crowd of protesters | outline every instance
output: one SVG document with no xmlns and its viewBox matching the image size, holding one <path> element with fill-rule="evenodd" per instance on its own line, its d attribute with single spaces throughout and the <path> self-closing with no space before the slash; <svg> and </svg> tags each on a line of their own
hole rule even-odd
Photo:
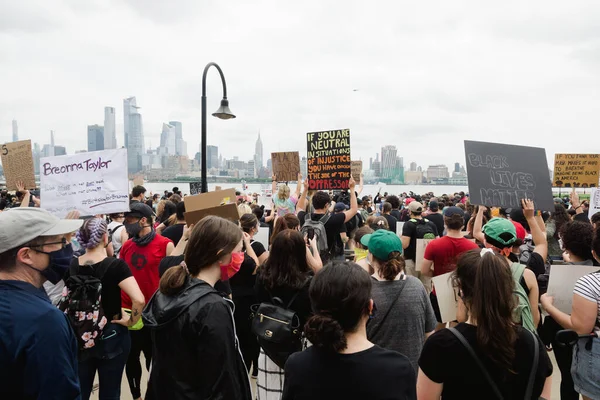
<svg viewBox="0 0 600 400">
<path fill-rule="evenodd" d="M 591 273 L 580 278 L 573 289 L 573 308 L 570 315 L 560 310 L 546 291 L 553 264 L 597 266 L 600 261 L 600 214 L 588 219 L 588 204 L 574 192 L 567 198 L 555 198 L 554 211 L 540 212 L 533 201 L 524 199 L 520 208 L 508 209 L 472 204 L 464 192 L 439 196 L 411 193 L 362 195 L 362 182 L 349 181 L 348 190 L 339 192 L 311 191 L 300 175 L 294 191 L 273 177 L 271 207 L 258 206 L 256 194 L 238 193 L 239 221 L 209 215 L 194 225 L 186 224 L 184 194 L 177 188 L 162 195 L 148 193 L 142 185 L 133 187 L 128 210 L 108 215 L 81 216 L 74 211 L 61 220 L 41 208 L 39 194 L 18 183 L 16 195 L 2 191 L 0 219 L 0 399 L 90 399 L 97 376 L 99 399 L 119 399 L 124 375 L 133 399 L 442 399 L 550 399 L 553 373 L 549 352 L 553 350 L 560 372 L 560 399 L 600 399 L 600 273 Z M 457 295 L 457 313 L 453 321 L 443 321 L 432 277 L 449 273 Z M 568 329 L 583 337 L 563 344 L 556 333 Z M 417 258 L 418 239 L 430 239 L 422 259 Z M 267 244 L 256 241 L 260 229 L 269 228 Z M 142 382 L 143 367 L 150 373 L 148 382 Z"/>
</svg>

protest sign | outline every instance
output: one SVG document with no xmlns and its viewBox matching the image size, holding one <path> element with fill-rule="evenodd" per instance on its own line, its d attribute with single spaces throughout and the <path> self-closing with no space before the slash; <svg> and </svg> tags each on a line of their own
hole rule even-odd
<svg viewBox="0 0 600 400">
<path fill-rule="evenodd" d="M 2 145 L 1 153 L 1 160 L 6 180 L 6 185 L 8 190 L 16 190 L 16 181 L 23 181 L 26 189 L 33 189 L 36 187 L 34 171 L 34 166 L 32 154 L 31 140 L 20 141 L 7 143 Z"/>
<path fill-rule="evenodd" d="M 223 189 L 222 188 L 221 186 L 215 186 L 215 191 L 219 191 Z"/>
<path fill-rule="evenodd" d="M 70 155 L 41 158 L 40 166 L 41 207 L 59 217 L 64 217 L 68 212 L 76 210 L 83 216 L 124 212 L 129 210 L 129 201 L 127 167 L 127 149 L 112 149 L 100 151 L 81 153 Z"/>
<path fill-rule="evenodd" d="M 547 211 L 553 211 L 554 207 L 551 183 L 545 151 L 541 148 L 471 141 L 465 141 L 465 149 L 470 199 L 471 204 L 512 208 L 521 207 L 521 199 L 532 199 L 537 209 Z"/>
<path fill-rule="evenodd" d="M 555 158 L 553 180 L 553 185 L 557 187 L 580 187 L 585 188 L 598 186 L 600 167 L 600 154 L 556 154 Z"/>
<path fill-rule="evenodd" d="M 347 189 L 351 175 L 350 140 L 350 129 L 344 129 L 342 130 L 337 130 L 307 133 L 307 170 L 310 190 Z"/>
<path fill-rule="evenodd" d="M 396 233 L 398 237 L 401 237 L 402 235 L 403 225 L 404 227 L 404 222 L 400 221 L 398 221 L 396 225 Z"/>
<path fill-rule="evenodd" d="M 553 305 L 561 311 L 568 314 L 571 314 L 573 291 L 577 280 L 583 276 L 600 270 L 600 267 L 595 266 L 573 265 L 553 265 L 551 267 L 547 292 L 549 295 L 554 297 Z"/>
<path fill-rule="evenodd" d="M 360 178 L 362 173 L 362 161 L 351 161 L 351 174 L 354 179 L 356 183 L 360 182 Z"/>
<path fill-rule="evenodd" d="M 259 227 L 259 231 L 258 232 L 254 237 L 253 239 L 258 242 L 262 244 L 267 251 L 269 248 L 269 227 Z"/>
<path fill-rule="evenodd" d="M 448 322 L 457 320 L 458 297 L 456 288 L 453 287 L 451 279 L 453 272 L 449 272 L 432 278 L 432 280 L 439 306 L 442 322 Z"/>
<path fill-rule="evenodd" d="M 239 219 L 239 215 L 236 204 L 227 204 L 221 206 L 211 207 L 199 210 L 190 211 L 184 213 L 184 217 L 187 225 L 195 224 L 205 217 L 211 215 L 218 216 L 229 220 L 233 222 L 237 223 Z"/>
<path fill-rule="evenodd" d="M 421 266 L 424 259 L 424 256 L 425 250 L 427 246 L 431 241 L 436 239 L 417 239 L 416 248 L 415 263 L 415 267 L 416 271 L 421 271 Z M 430 268 L 433 268 L 433 264 L 432 267 Z"/>
<path fill-rule="evenodd" d="M 592 189 L 590 196 L 589 207 L 588 217 L 591 221 L 592 216 L 597 213 L 600 212 L 600 189 Z"/>
<path fill-rule="evenodd" d="M 275 175 L 278 182 L 286 182 L 298 180 L 298 175 L 300 172 L 299 152 L 273 152 L 271 155 L 273 174 Z"/>
<path fill-rule="evenodd" d="M 234 202 L 236 198 L 235 189 L 232 188 L 220 191 L 208 192 L 195 195 L 185 196 L 184 200 L 186 211 L 195 211 L 218 206 Z"/>
<path fill-rule="evenodd" d="M 199 180 L 198 182 L 191 182 L 189 183 L 190 189 L 190 195 L 195 195 L 201 193 L 201 188 L 202 184 Z"/>
</svg>

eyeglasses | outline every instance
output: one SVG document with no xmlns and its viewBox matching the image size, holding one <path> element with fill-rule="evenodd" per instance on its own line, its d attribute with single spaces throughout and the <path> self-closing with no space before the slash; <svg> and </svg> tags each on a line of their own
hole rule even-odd
<svg viewBox="0 0 600 400">
<path fill-rule="evenodd" d="M 28 247 L 41 247 L 49 245 L 57 244 L 61 244 L 62 245 L 61 248 L 65 248 L 68 243 L 67 239 L 63 237 L 61 241 L 53 242 L 49 242 L 31 246 Z"/>
</svg>

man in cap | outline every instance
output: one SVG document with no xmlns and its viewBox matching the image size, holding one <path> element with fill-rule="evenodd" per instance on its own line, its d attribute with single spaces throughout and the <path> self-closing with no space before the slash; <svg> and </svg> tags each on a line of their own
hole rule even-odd
<svg viewBox="0 0 600 400">
<path fill-rule="evenodd" d="M 124 226 L 130 238 L 122 245 L 119 257 L 124 260 L 129 266 L 133 275 L 146 299 L 150 299 L 159 286 L 159 265 L 161 260 L 172 253 L 174 246 L 172 241 L 156 233 L 153 227 L 153 211 L 149 206 L 141 202 L 130 203 L 130 211 L 125 213 Z M 145 356 L 147 369 L 149 369 L 152 356 L 152 342 L 148 328 L 143 329 L 130 331 L 131 341 L 131 348 L 126 367 L 126 373 L 132 395 L 135 400 L 141 398 L 141 391 L 140 384 L 142 371 L 139 359 L 142 350 Z M 131 309 L 131 299 L 122 291 L 122 303 L 124 308 Z"/>
<path fill-rule="evenodd" d="M 0 214 L 0 322 L 0 399 L 80 399 L 80 393 L 78 373 L 77 344 L 73 331 L 65 315 L 52 305 L 42 286 L 47 281 L 56 284 L 62 279 L 73 258 L 73 251 L 66 235 L 80 228 L 83 220 L 61 220 L 41 208 L 13 208 Z"/>
<path fill-rule="evenodd" d="M 411 275 L 420 278 L 420 272 L 416 271 L 416 266 L 415 262 L 416 258 L 417 239 L 433 239 L 437 237 L 438 233 L 436 225 L 432 222 L 421 216 L 424 210 L 422 204 L 415 200 L 409 203 L 407 207 L 410 213 L 410 218 L 403 226 L 401 239 L 405 253 L 406 267 L 406 272 Z M 430 285 L 430 278 L 422 279 L 427 289 Z"/>
</svg>

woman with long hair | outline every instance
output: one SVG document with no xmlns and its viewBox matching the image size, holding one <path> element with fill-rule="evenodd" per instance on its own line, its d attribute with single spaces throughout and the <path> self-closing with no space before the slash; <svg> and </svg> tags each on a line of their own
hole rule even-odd
<svg viewBox="0 0 600 400">
<path fill-rule="evenodd" d="M 418 359 L 426 339 L 434 330 L 436 326 L 436 318 L 427 291 L 419 279 L 408 275 L 404 273 L 405 262 L 402 256 L 402 243 L 400 239 L 395 233 L 385 230 L 379 230 L 374 233 L 366 236 L 362 239 L 368 247 L 371 258 L 371 265 L 374 269 L 372 298 L 378 308 L 378 316 L 372 319 L 367 326 L 367 335 L 370 341 L 384 348 L 396 351 L 406 356 L 416 372 L 418 368 Z"/>
<path fill-rule="evenodd" d="M 67 282 L 70 276 L 79 275 L 91 275 L 99 279 L 102 285 L 101 294 L 101 305 L 107 320 L 102 332 L 102 337 L 95 339 L 95 346 L 79 353 L 79 375 L 82 394 L 82 399 L 89 399 L 91 394 L 95 376 L 97 371 L 99 378 L 99 399 L 106 399 L 119 398 L 123 373 L 131 347 L 131 343 L 128 328 L 137 324 L 140 318 L 145 301 L 144 296 L 131 272 L 129 267 L 123 260 L 108 257 L 106 250 L 109 241 L 107 224 L 103 218 L 91 218 L 86 220 L 76 235 L 78 243 L 85 249 L 85 253 L 72 261 L 71 266 L 63 281 Z M 121 290 L 131 298 L 132 304 L 131 314 L 123 313 L 121 307 Z"/>
<path fill-rule="evenodd" d="M 460 399 L 536 399 L 541 398 L 550 399 L 552 366 L 544 346 L 534 333 L 528 331 L 513 321 L 513 314 L 515 307 L 514 282 L 511 270 L 503 256 L 490 249 L 475 249 L 462 254 L 458 260 L 453 280 L 459 296 L 457 318 L 460 323 L 454 328 L 441 330 L 433 334 L 425 343 L 419 362 L 417 392 L 419 400 Z M 537 353 L 538 364 L 533 364 Z M 532 385 L 529 378 L 533 373 Z M 529 385 L 531 391 L 526 397 Z"/>
<path fill-rule="evenodd" d="M 298 179 L 295 194 L 290 197 L 290 189 L 287 183 L 281 184 L 278 189 L 276 175 L 273 175 L 272 180 L 272 186 L 273 202 L 277 210 L 278 216 L 283 216 L 286 214 L 290 213 L 294 214 L 296 210 L 296 205 L 298 201 L 302 184 L 302 175 L 298 173 Z"/>
<path fill-rule="evenodd" d="M 159 289 L 152 298 L 143 313 L 144 324 L 151 329 L 153 341 L 153 362 L 148 385 L 147 399 L 166 399 L 214 398 L 251 400 L 251 390 L 246 368 L 238 347 L 231 301 L 213 288 L 219 279 L 227 279 L 230 270 L 239 269 L 244 257 L 242 250 L 242 232 L 236 224 L 216 216 L 207 216 L 193 227 L 185 254 L 185 261 L 180 266 L 169 268 L 161 278 Z"/>
<path fill-rule="evenodd" d="M 562 202 L 559 203 L 555 202 L 554 207 L 555 209 L 550 218 L 546 223 L 546 232 L 548 243 L 548 257 L 552 260 L 562 260 L 562 249 L 559 241 L 561 237 L 560 236 L 564 225 L 571 221 L 570 217 Z"/>
<path fill-rule="evenodd" d="M 168 227 L 176 223 L 177 219 L 176 215 L 177 211 L 177 204 L 167 199 L 164 204 L 164 206 L 161 213 L 157 215 L 157 221 L 158 225 L 156 228 L 156 234 L 162 234 L 162 231 Z"/>
<path fill-rule="evenodd" d="M 271 299 L 277 297 L 286 305 L 296 296 L 289 308 L 295 312 L 300 320 L 300 326 L 303 326 L 311 313 L 311 308 L 308 293 L 309 283 L 313 273 L 307 261 L 307 249 L 305 241 L 300 232 L 288 229 L 278 233 L 271 246 L 269 258 L 259 270 L 257 277 L 255 289 L 259 303 L 271 303 Z M 283 389 L 283 370 L 276 365 L 261 349 L 259 359 L 259 371 L 257 384 L 258 390 L 258 397 L 262 400 L 279 399 Z"/>
<path fill-rule="evenodd" d="M 288 229 L 296 230 L 300 231 L 300 221 L 298 217 L 294 214 L 289 213 L 280 217 L 276 217 L 275 224 L 270 239 L 270 243 L 272 243 L 275 237 L 282 231 Z"/>
<path fill-rule="evenodd" d="M 182 236 L 184 228 L 186 224 L 185 217 L 185 204 L 183 201 L 176 204 L 176 214 L 172 215 L 169 219 L 169 226 L 165 229 L 160 232 L 161 235 L 173 241 L 175 247 L 177 245 Z M 163 225 L 161 224 L 157 230 L 157 232 Z"/>
<path fill-rule="evenodd" d="M 283 399 L 308 399 L 312 400 L 329 399 L 416 399 L 415 388 L 415 373 L 408 359 L 399 353 L 381 348 L 367 339 L 366 326 L 369 319 L 374 316 L 374 303 L 371 297 L 371 279 L 358 265 L 348 262 L 333 262 L 317 274 L 310 285 L 310 297 L 314 314 L 305 324 L 306 338 L 314 345 L 303 352 L 292 354 L 286 363 Z"/>
</svg>

